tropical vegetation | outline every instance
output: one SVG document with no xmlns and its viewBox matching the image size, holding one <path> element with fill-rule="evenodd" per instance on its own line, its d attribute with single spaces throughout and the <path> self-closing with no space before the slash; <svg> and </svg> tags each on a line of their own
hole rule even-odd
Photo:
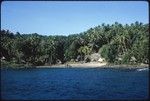
<svg viewBox="0 0 150 101">
<path fill-rule="evenodd" d="M 110 63 L 119 64 L 131 64 L 144 63 L 148 64 L 149 62 L 148 55 L 149 57 L 149 24 L 144 24 L 140 22 L 136 22 L 131 24 L 127 24 L 123 25 L 117 22 L 111 25 L 109 24 L 104 24 L 104 23 L 88 30 L 87 31 L 76 34 L 71 34 L 67 36 L 62 36 L 54 35 L 46 36 L 40 35 L 36 33 L 28 34 L 20 34 L 19 32 L 13 33 L 11 31 L 2 29 L 0 33 L 1 41 L 1 47 L 0 45 L 1 51 L 0 55 L 1 59 L 1 65 L 29 65 L 33 66 L 42 65 L 48 65 L 57 64 L 59 60 L 59 62 L 64 63 L 70 61 L 87 61 L 86 57 L 94 53 L 98 53 L 104 58 L 106 62 Z M 88 63 L 92 60 L 88 59 Z"/>
</svg>

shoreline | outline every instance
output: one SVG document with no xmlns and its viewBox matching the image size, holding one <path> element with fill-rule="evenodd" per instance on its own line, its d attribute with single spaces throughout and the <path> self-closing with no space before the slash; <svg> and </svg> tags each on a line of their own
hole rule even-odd
<svg viewBox="0 0 150 101">
<path fill-rule="evenodd" d="M 18 69 L 24 69 L 22 68 L 26 69 L 30 69 L 35 68 L 33 69 L 44 68 L 42 69 L 47 68 L 102 68 L 106 69 L 110 68 L 114 69 L 112 68 L 117 69 L 138 69 L 149 68 L 149 65 L 147 64 L 138 64 L 134 65 L 124 64 L 117 65 L 113 64 L 109 64 L 105 62 L 102 63 L 98 62 L 93 62 L 83 63 L 79 62 L 75 62 L 73 63 L 57 64 L 53 65 L 49 65 L 33 66 L 26 66 L 28 65 L 18 66 L 13 67 L 11 66 L 1 66 L 1 69 L 7 68 Z"/>
<path fill-rule="evenodd" d="M 48 66 L 34 66 L 37 68 L 119 68 L 132 69 L 145 68 L 149 68 L 149 65 L 148 64 L 134 65 L 122 65 L 124 64 L 118 65 L 103 63 L 95 62 L 91 62 L 89 63 L 73 63 L 63 64 L 59 64 Z"/>
</svg>

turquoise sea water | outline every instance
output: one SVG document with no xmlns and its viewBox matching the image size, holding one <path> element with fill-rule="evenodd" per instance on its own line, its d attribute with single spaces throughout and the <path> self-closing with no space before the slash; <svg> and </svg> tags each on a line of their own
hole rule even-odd
<svg viewBox="0 0 150 101">
<path fill-rule="evenodd" d="M 14 70 L 14 69 L 1 70 L 1 95 L 2 99 L 7 100 L 65 100 L 78 100 L 76 99 L 83 100 L 103 100 L 126 99 L 131 100 L 144 99 L 148 99 L 149 95 L 149 81 L 148 83 L 149 77 L 149 71 L 147 70 L 139 71 L 135 69 L 110 69 L 90 68 L 92 69 L 86 68 L 47 68 L 44 69 L 18 69 Z"/>
</svg>

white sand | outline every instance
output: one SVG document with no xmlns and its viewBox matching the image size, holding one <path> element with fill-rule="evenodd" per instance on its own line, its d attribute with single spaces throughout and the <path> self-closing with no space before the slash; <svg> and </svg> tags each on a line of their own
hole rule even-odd
<svg viewBox="0 0 150 101">
<path fill-rule="evenodd" d="M 96 62 L 83 63 L 75 62 L 77 63 L 72 63 L 62 64 L 58 64 L 50 66 L 36 66 L 36 68 L 75 68 L 73 67 L 77 68 L 81 68 L 79 67 L 84 68 L 98 68 L 96 67 L 101 68 L 142 68 L 149 67 L 147 64 L 145 65 L 146 64 L 142 65 L 144 64 L 140 65 L 135 66 L 137 65 L 107 65 L 109 64 L 102 62 L 104 63 Z"/>
<path fill-rule="evenodd" d="M 72 64 L 67 64 L 70 65 L 72 67 L 86 67 L 84 68 L 91 67 L 101 67 L 106 65 L 108 63 L 103 63 L 95 62 L 92 62 L 88 63 L 84 63 Z"/>
<path fill-rule="evenodd" d="M 106 65 L 107 63 L 94 62 L 86 63 L 81 63 L 77 62 L 79 63 L 70 63 L 62 64 L 58 64 L 50 66 L 35 66 L 38 68 L 51 68 L 55 67 L 62 68 L 69 68 L 76 67 L 89 68 L 98 67 L 102 67 Z"/>
</svg>

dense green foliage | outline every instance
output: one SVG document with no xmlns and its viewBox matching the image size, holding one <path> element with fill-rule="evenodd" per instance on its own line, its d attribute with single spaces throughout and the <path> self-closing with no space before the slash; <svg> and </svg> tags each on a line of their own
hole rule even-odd
<svg viewBox="0 0 150 101">
<path fill-rule="evenodd" d="M 114 22 L 116 23 L 111 25 L 107 24 L 107 25 L 103 24 L 100 26 L 95 27 L 88 30 L 82 33 L 70 35 L 68 36 L 43 36 L 36 34 L 38 33 L 30 34 L 20 34 L 18 31 L 16 34 L 12 33 L 8 30 L 1 30 L 1 53 L 0 55 L 2 61 L 6 63 L 11 62 L 9 63 L 17 64 L 38 65 L 48 65 L 55 64 L 59 61 L 58 60 L 64 63 L 68 61 L 75 61 L 79 56 L 82 57 L 82 60 L 88 55 L 99 52 L 103 58 L 105 58 L 106 61 L 110 63 L 124 64 L 135 63 L 147 63 L 149 62 L 148 58 L 149 42 L 149 25 L 136 22 L 129 25 L 128 24 L 124 25 Z"/>
</svg>

